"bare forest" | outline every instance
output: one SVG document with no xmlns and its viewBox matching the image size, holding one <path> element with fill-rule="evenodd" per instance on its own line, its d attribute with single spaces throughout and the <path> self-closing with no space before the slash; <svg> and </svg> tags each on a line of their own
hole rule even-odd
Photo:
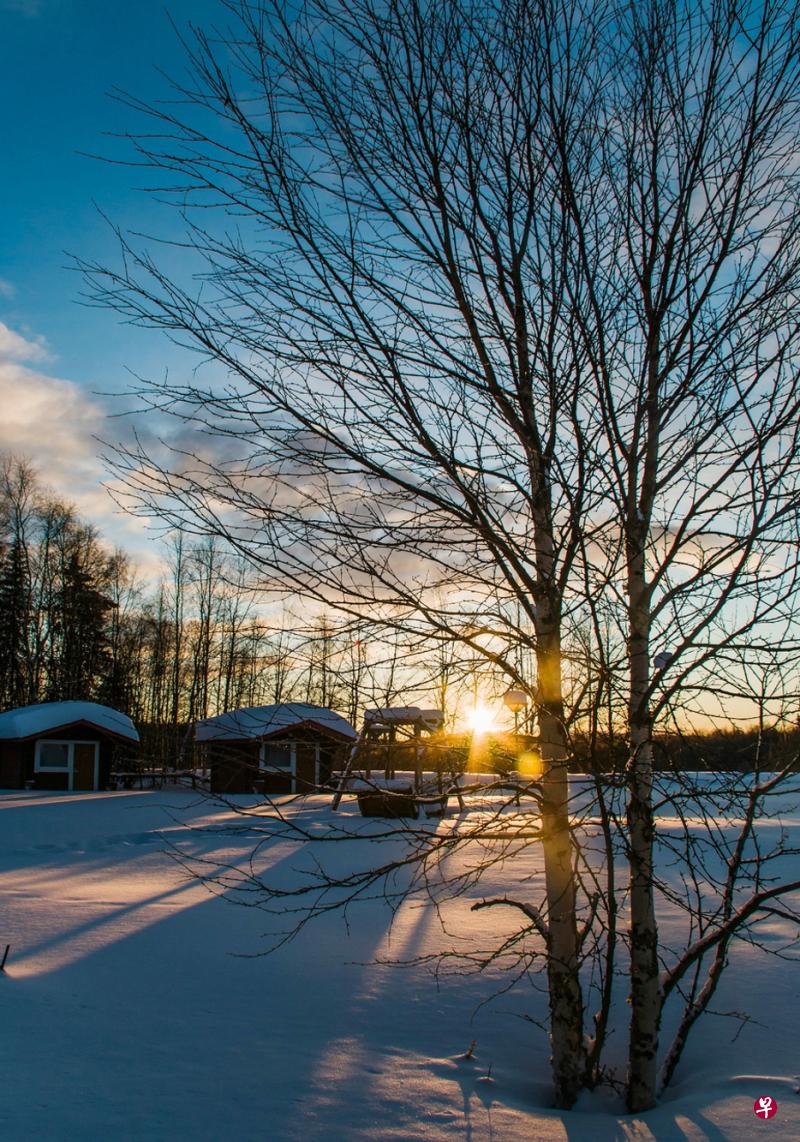
<svg viewBox="0 0 800 1142">
<path fill-rule="evenodd" d="M 425 665 L 406 648 L 381 646 L 370 623 L 348 621 L 315 608 L 291 607 L 284 601 L 269 606 L 248 583 L 240 561 L 219 540 L 176 537 L 155 543 L 162 559 L 163 579 L 147 583 L 123 550 L 112 550 L 93 526 L 45 487 L 28 461 L 5 456 L 0 475 L 0 710 L 46 701 L 93 700 L 123 711 L 139 726 L 143 739 L 141 763 L 162 766 L 191 761 L 191 727 L 196 720 L 241 707 L 300 700 L 334 708 L 355 724 L 366 705 L 390 705 L 413 690 L 450 708 L 450 726 L 474 683 L 467 668 L 444 655 Z"/>
</svg>

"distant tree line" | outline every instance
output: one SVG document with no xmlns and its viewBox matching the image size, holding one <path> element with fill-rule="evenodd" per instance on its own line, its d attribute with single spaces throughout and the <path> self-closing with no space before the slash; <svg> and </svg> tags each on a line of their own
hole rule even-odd
<svg viewBox="0 0 800 1142">
<path fill-rule="evenodd" d="M 29 463 L 5 457 L 0 465 L 0 701 L 5 708 L 46 700 L 93 698 L 106 701 L 113 697 L 115 676 L 112 646 L 120 588 L 129 573 L 126 558 L 119 552 L 109 553 L 100 541 L 96 530 L 79 518 L 72 507 L 43 489 Z"/>
<path fill-rule="evenodd" d="M 145 583 L 125 551 L 109 548 L 95 527 L 81 518 L 74 508 L 45 487 L 33 466 L 22 458 L 0 456 L 0 710 L 46 701 L 94 700 L 128 713 L 141 730 L 145 753 L 158 761 L 174 760 L 193 721 L 238 707 L 300 700 L 334 708 L 356 724 L 365 705 L 387 705 L 422 699 L 456 710 L 467 667 L 441 649 L 429 657 L 399 642 L 392 647 L 364 620 L 349 622 L 322 614 L 294 614 L 283 602 L 265 607 L 237 560 L 217 541 L 205 539 L 194 545 L 178 534 L 163 546 L 163 575 L 157 584 Z"/>
<path fill-rule="evenodd" d="M 93 699 L 127 713 L 137 725 L 143 738 L 142 756 L 160 765 L 190 758 L 189 729 L 196 720 L 237 708 L 289 701 L 305 701 L 336 709 L 357 726 L 365 706 L 422 703 L 446 710 L 446 740 L 465 762 L 470 753 L 469 734 L 452 735 L 466 706 L 492 694 L 498 704 L 503 681 L 455 644 L 430 647 L 399 632 L 393 641 L 366 620 L 349 621 L 326 614 L 295 613 L 283 603 L 265 607 L 244 568 L 218 540 L 205 538 L 194 544 L 178 533 L 163 545 L 163 574 L 156 584 L 144 582 L 126 552 L 109 548 L 96 528 L 45 487 L 31 464 L 24 459 L 0 456 L 0 710 L 46 701 Z M 620 728 L 622 699 L 613 690 L 585 633 L 576 628 L 568 642 L 569 662 L 565 680 L 577 716 L 570 731 L 570 768 L 583 772 L 625 770 L 629 746 Z M 658 733 L 657 769 L 750 771 L 757 764 L 786 764 L 787 751 L 797 750 L 796 731 L 768 726 L 700 733 Z M 509 768 L 514 747 L 503 734 L 487 746 L 486 769 Z M 520 728 L 529 736 L 535 729 L 531 709 L 522 715 Z M 520 670 L 533 677 L 533 664 L 520 664 Z"/>
</svg>

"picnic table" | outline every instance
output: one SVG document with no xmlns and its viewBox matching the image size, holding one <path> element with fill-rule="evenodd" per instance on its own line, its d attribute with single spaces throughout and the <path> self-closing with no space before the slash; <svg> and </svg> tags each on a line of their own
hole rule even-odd
<svg viewBox="0 0 800 1142">
<path fill-rule="evenodd" d="M 450 798 L 457 800 L 460 811 L 465 809 L 465 795 L 482 792 L 486 787 L 486 783 L 480 781 L 461 785 L 457 779 L 446 786 L 440 782 L 415 790 L 413 784 L 397 780 L 386 782 L 373 782 L 360 778 L 351 779 L 348 784 L 348 791 L 356 793 L 360 811 L 363 816 L 396 817 L 440 817 L 446 815 Z M 498 774 L 489 787 L 494 791 L 509 794 L 518 808 L 521 804 L 521 797 L 525 793 L 527 782 L 517 774 Z"/>
</svg>

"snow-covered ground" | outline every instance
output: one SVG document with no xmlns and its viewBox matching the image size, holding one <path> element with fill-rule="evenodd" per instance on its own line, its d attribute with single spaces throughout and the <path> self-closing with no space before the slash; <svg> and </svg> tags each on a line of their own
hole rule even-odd
<svg viewBox="0 0 800 1142">
<path fill-rule="evenodd" d="M 445 977 L 437 983 L 423 966 L 396 968 L 369 961 L 407 958 L 443 947 L 443 936 L 430 910 L 405 904 L 395 919 L 379 900 L 357 905 L 347 919 L 331 913 L 270 956 L 253 958 L 276 919 L 208 893 L 169 856 L 169 846 L 218 864 L 241 862 L 253 846 L 250 830 L 235 838 L 217 830 L 242 818 L 189 792 L 167 790 L 86 795 L 10 793 L 0 796 L 0 949 L 12 945 L 6 971 L 0 978 L 0 1138 L 9 1142 L 96 1142 L 180 1140 L 249 1142 L 441 1139 L 568 1142 L 800 1139 L 798 1020 L 800 1013 L 799 965 L 738 947 L 715 1009 L 746 1011 L 754 1018 L 739 1033 L 738 1021 L 712 1017 L 694 1033 L 671 1091 L 658 1109 L 637 1119 L 587 1097 L 571 1115 L 547 1109 L 547 1044 L 544 1034 L 524 1016 L 544 1017 L 545 999 L 527 982 L 479 1007 L 492 990 L 492 977 Z M 261 871 L 277 885 L 299 861 L 298 849 L 279 841 L 260 853 Z M 324 826 L 330 805 L 320 798 L 297 809 L 312 828 Z M 766 1094 L 778 1101 L 778 1115 L 766 1122 L 753 1116 L 754 1099 Z M 470 914 L 477 941 L 500 914 Z M 466 935 L 467 911 L 453 919 L 456 937 Z M 337 863 L 355 859 L 346 840 L 336 851 Z M 491 891 L 502 889 L 504 870 L 494 871 Z M 339 822 L 355 811 L 346 801 Z"/>
</svg>

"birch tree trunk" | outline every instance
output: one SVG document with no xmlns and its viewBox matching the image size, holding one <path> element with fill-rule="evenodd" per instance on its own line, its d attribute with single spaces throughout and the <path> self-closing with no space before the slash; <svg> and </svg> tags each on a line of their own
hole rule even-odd
<svg viewBox="0 0 800 1142">
<path fill-rule="evenodd" d="M 660 456 L 661 403 L 659 359 L 661 325 L 648 288 L 644 287 L 649 324 L 638 408 L 634 424 L 625 511 L 625 554 L 627 573 L 629 652 L 629 725 L 630 745 L 627 816 L 630 878 L 630 987 L 631 1017 L 629 1041 L 628 1106 L 633 1113 L 649 1109 L 655 1104 L 657 1087 L 659 1027 L 662 1006 L 658 966 L 658 926 L 654 902 L 653 871 L 654 823 L 652 792 L 653 770 L 653 724 L 650 706 L 650 640 L 652 625 L 652 590 L 648 577 L 647 556 Z"/>
<path fill-rule="evenodd" d="M 551 1059 L 557 1106 L 570 1108 L 585 1083 L 586 1066 L 583 1030 L 583 1004 L 579 973 L 576 915 L 576 890 L 569 813 L 569 787 L 562 701 L 560 633 L 550 614 L 538 626 L 537 663 L 538 667 L 540 744 L 543 767 L 542 837 L 548 916 L 548 976 L 552 1055 Z"/>
<path fill-rule="evenodd" d="M 632 1113 L 652 1108 L 656 1098 L 658 1040 L 661 1003 L 658 964 L 658 933 L 653 890 L 653 854 L 654 826 L 652 796 L 653 755 L 651 719 L 648 706 L 650 609 L 642 537 L 629 550 L 630 693 L 629 706 L 630 741 L 628 823 L 630 874 L 630 989 L 631 1014 L 629 1043 L 628 1108 Z"/>
</svg>

